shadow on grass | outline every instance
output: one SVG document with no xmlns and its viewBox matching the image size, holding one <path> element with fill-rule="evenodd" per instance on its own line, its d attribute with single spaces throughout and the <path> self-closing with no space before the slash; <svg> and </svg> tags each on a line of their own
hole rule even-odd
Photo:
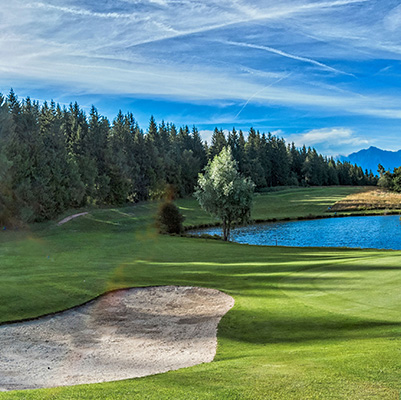
<svg viewBox="0 0 401 400">
<path fill-rule="evenodd" d="M 256 344 L 270 344 L 303 343 L 339 340 L 352 340 L 384 338 L 401 340 L 401 322 L 365 320 L 334 315 L 328 316 L 286 315 L 280 316 L 267 314 L 262 311 L 246 311 L 233 309 L 225 318 L 225 322 L 219 329 L 219 336 L 231 340 Z"/>
<path fill-rule="evenodd" d="M 302 343 L 317 341 L 340 340 L 371 339 L 379 337 L 384 338 L 401 339 L 401 331 L 394 335 L 394 328 L 401 328 L 401 322 L 397 322 L 369 320 L 361 320 L 343 317 L 328 318 L 324 317 L 302 316 L 267 316 L 264 311 L 246 311 L 233 309 L 224 318 L 224 323 L 219 325 L 219 337 L 225 338 L 236 341 L 254 344 L 269 344 Z M 177 319 L 177 330 L 181 330 L 185 325 L 189 326 L 208 320 L 208 316 L 201 316 L 194 314 L 183 317 L 178 315 L 161 316 L 161 320 L 166 317 L 166 321 L 172 318 Z M 145 326 L 144 331 L 134 332 L 120 323 L 116 322 L 116 328 L 119 334 L 130 336 L 136 335 L 140 336 L 147 332 Z M 198 333 L 198 338 L 211 338 L 215 336 L 211 330 Z M 152 319 L 155 314 L 143 312 L 137 317 L 144 320 Z M 165 338 L 176 333 L 171 332 Z M 160 326 L 165 325 L 161 321 Z"/>
<path fill-rule="evenodd" d="M 268 262 L 237 263 L 197 262 L 168 263 L 140 261 L 149 268 L 147 274 L 152 274 L 157 270 L 170 272 L 161 278 L 164 284 L 211 287 L 224 291 L 236 298 L 236 306 L 224 318 L 219 327 L 219 337 L 233 341 L 254 344 L 306 343 L 323 341 L 384 338 L 401 340 L 401 320 L 384 315 L 356 316 L 341 314 L 341 308 L 336 312 L 324 309 L 324 303 L 321 309 L 300 305 L 297 301 L 287 296 L 285 292 L 304 292 L 309 295 L 321 291 L 339 292 L 340 296 L 345 291 L 364 289 L 347 286 L 360 279 L 353 276 L 346 276 L 346 272 L 360 272 L 401 271 L 401 266 L 378 264 L 369 264 L 370 257 L 351 257 L 353 264 L 341 263 L 335 264 L 325 263 L 333 261 L 333 257 L 320 254 L 319 262 L 303 267 L 301 262 L 305 259 L 310 260 L 310 254 L 294 254 L 284 260 L 281 253 L 280 262 L 274 263 L 275 257 L 269 257 Z M 313 286 L 316 279 L 321 283 L 320 287 Z M 329 272 L 330 276 L 321 275 L 320 272 Z M 343 262 L 345 257 L 340 257 Z"/>
</svg>

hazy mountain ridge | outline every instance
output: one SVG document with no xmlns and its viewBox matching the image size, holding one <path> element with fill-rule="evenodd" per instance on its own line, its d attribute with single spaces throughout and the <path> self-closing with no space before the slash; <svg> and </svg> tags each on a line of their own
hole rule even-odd
<svg viewBox="0 0 401 400">
<path fill-rule="evenodd" d="M 339 161 L 347 161 L 353 164 L 356 164 L 360 166 L 364 169 L 371 170 L 374 174 L 378 174 L 377 170 L 380 163 L 386 170 L 390 169 L 391 171 L 395 168 L 401 166 L 401 150 L 393 151 L 383 150 L 373 146 L 372 146 L 367 149 L 364 149 L 357 152 L 352 153 L 347 156 L 341 156 Z"/>
</svg>

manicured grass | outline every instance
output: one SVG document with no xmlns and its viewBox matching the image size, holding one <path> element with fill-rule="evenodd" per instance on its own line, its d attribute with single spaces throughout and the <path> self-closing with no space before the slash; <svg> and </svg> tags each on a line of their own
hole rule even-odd
<svg viewBox="0 0 401 400">
<path fill-rule="evenodd" d="M 334 214 L 334 212 L 329 212 L 328 207 L 333 205 L 336 202 L 351 194 L 358 193 L 364 188 L 358 187 L 319 187 L 315 188 L 300 188 L 286 189 L 269 193 L 256 193 L 252 213 L 252 219 L 257 220 L 265 220 L 274 218 L 279 219 L 289 218 L 294 219 L 298 217 L 317 216 L 329 216 Z M 184 225 L 194 225 L 217 222 L 216 220 L 200 211 L 198 205 L 191 199 L 181 199 L 177 202 L 186 218 Z"/>
<path fill-rule="evenodd" d="M 399 289 L 401 282 L 401 252 L 368 250 L 266 247 L 249 246 L 210 240 L 163 236 L 157 235 L 152 226 L 156 204 L 147 203 L 120 209 L 97 210 L 57 228 L 54 223 L 35 225 L 30 232 L 0 232 L 1 279 L 0 284 L 0 322 L 37 316 L 76 305 L 110 289 L 121 287 L 157 285 L 187 285 L 217 288 L 233 296 L 236 301 L 234 308 L 223 318 L 219 326 L 218 352 L 214 362 L 150 377 L 101 384 L 42 390 L 0 393 L 0 399 L 287 399 L 398 399 L 401 383 L 401 295 Z M 290 190 L 260 195 L 256 198 L 254 218 L 269 219 L 324 214 L 328 206 L 358 188 L 315 188 Z M 191 198 L 177 202 L 187 216 L 187 225 L 211 222 L 210 218 L 203 214 Z"/>
</svg>

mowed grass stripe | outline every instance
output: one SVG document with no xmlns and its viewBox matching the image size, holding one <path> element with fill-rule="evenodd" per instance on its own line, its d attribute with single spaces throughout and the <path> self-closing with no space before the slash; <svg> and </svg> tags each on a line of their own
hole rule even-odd
<svg viewBox="0 0 401 400">
<path fill-rule="evenodd" d="M 225 243 L 217 241 L 156 235 L 152 226 L 156 203 L 119 209 L 91 211 L 91 216 L 78 218 L 60 227 L 50 223 L 34 226 L 31 232 L 8 233 L 0 237 L 1 270 L 6 279 L 0 282 L 0 315 L 2 321 L 31 317 L 67 308 L 84 302 L 105 291 L 120 287 L 162 285 L 184 285 L 210 287 L 222 290 L 236 298 L 235 306 L 220 322 L 218 336 L 218 350 L 215 362 L 150 377 L 101 384 L 32 391 L 1 393 L 0 399 L 128 399 L 392 399 L 397 399 L 401 384 L 401 325 L 397 312 L 399 305 L 400 253 L 374 250 L 262 247 Z M 317 188 L 291 190 L 260 195 L 255 203 L 254 218 L 283 218 L 290 210 L 294 217 L 325 212 L 330 201 L 346 194 L 347 188 Z M 193 199 L 186 199 L 177 203 L 189 213 L 187 223 L 211 221 L 199 209 Z M 354 304 L 352 312 L 344 312 L 342 296 L 352 291 L 352 297 L 346 301 Z M 358 303 L 380 303 L 386 307 L 361 308 Z M 376 282 L 380 288 L 371 295 Z M 321 301 L 315 292 L 323 293 Z"/>
</svg>

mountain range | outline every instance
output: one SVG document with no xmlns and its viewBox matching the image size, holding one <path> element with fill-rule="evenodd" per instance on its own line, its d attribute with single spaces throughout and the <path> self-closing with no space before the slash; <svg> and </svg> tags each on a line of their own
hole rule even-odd
<svg viewBox="0 0 401 400">
<path fill-rule="evenodd" d="M 360 166 L 365 170 L 372 171 L 376 175 L 378 174 L 377 170 L 380 163 L 387 170 L 393 171 L 394 168 L 401 166 L 401 150 L 393 151 L 383 150 L 373 146 L 372 146 L 367 149 L 364 149 L 357 152 L 352 153 L 347 156 L 340 156 L 339 159 L 341 161 L 347 161 L 352 164 L 356 164 Z"/>
</svg>

